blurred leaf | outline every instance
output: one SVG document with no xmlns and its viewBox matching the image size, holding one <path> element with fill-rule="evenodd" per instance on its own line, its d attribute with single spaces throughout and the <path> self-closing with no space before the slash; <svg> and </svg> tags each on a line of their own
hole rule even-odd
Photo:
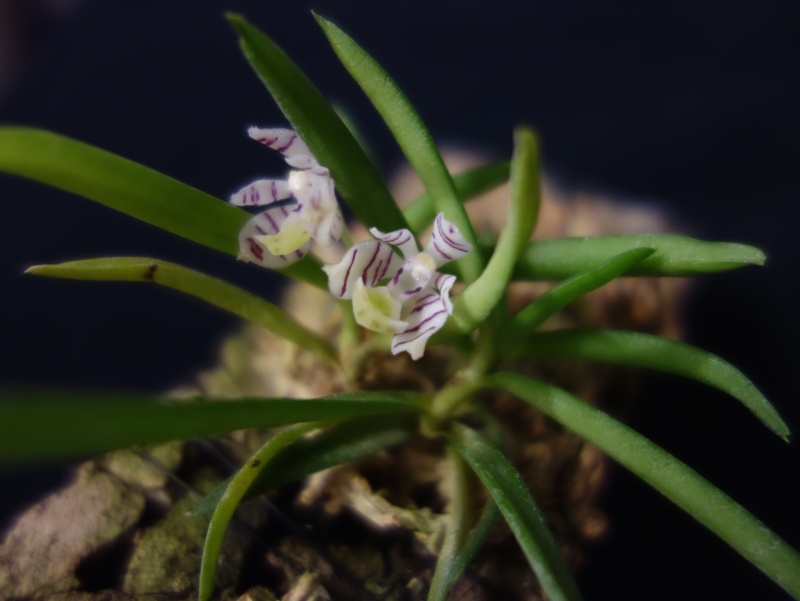
<svg viewBox="0 0 800 601">
<path fill-rule="evenodd" d="M 500 514 L 497 504 L 491 498 L 488 499 L 479 519 L 477 523 L 470 532 L 461 550 L 460 551 L 453 567 L 453 572 L 457 577 L 464 573 L 474 558 L 489 536 Z"/>
<path fill-rule="evenodd" d="M 373 164 L 376 162 L 376 156 L 363 134 L 363 131 L 358 127 L 357 122 L 346 108 L 341 105 L 336 104 L 332 105 L 334 110 L 353 137 Z"/>
<path fill-rule="evenodd" d="M 600 287 L 623 274 L 652 254 L 655 250 L 646 248 L 638 248 L 623 253 L 595 268 L 572 277 L 556 285 L 517 313 L 502 329 L 498 337 L 504 341 L 504 349 L 512 349 L 513 345 L 505 343 L 530 333 L 548 318 L 565 306 L 585 294 Z"/>
<path fill-rule="evenodd" d="M 750 513 L 683 463 L 643 436 L 581 400 L 554 386 L 515 374 L 496 374 L 483 381 L 487 385 L 504 389 L 541 411 L 599 448 L 657 490 L 713 532 L 795 598 L 800 600 L 800 555 Z"/>
<path fill-rule="evenodd" d="M 0 132 L 0 171 L 22 176 L 87 198 L 198 243 L 234 256 L 238 255 L 238 233 L 249 218 L 248 213 L 147 167 L 83 143 L 45 131 L 13 127 L 1 127 Z"/>
<path fill-rule="evenodd" d="M 488 191 L 506 182 L 509 177 L 510 163 L 505 161 L 471 169 L 452 176 L 457 193 L 461 201 L 465 202 L 479 196 Z M 432 198 L 429 193 L 424 192 L 407 206 L 403 211 L 411 230 L 418 233 L 422 231 L 432 223 L 436 215 L 436 209 Z"/>
<path fill-rule="evenodd" d="M 550 601 L 571 600 L 581 599 L 580 594 L 569 570 L 540 512 L 521 477 L 505 455 L 475 431 L 457 423 L 449 440 L 454 447 L 464 458 L 486 487 L 524 552 L 544 591 Z"/>
<path fill-rule="evenodd" d="M 336 188 L 348 205 L 364 224 L 387 232 L 406 227 L 405 219 L 374 166 L 347 127 L 315 86 L 272 40 L 239 15 L 229 14 L 228 19 L 235 30 L 245 56 L 295 130 L 306 143 L 320 164 L 328 168 L 335 182 Z"/>
<path fill-rule="evenodd" d="M 335 349 L 325 340 L 298 322 L 285 310 L 259 297 L 221 280 L 175 264 L 150 258 L 124 257 L 112 257 L 68 262 L 55 265 L 42 265 L 29 268 L 26 272 L 35 275 L 73 279 L 111 281 L 116 280 L 159 284 L 189 294 L 264 327 L 278 335 L 335 362 L 337 358 Z"/>
<path fill-rule="evenodd" d="M 463 571 L 459 571 L 459 553 L 468 530 L 471 511 L 472 494 L 470 496 L 470 474 L 464 459 L 451 447 L 447 447 L 447 456 L 449 465 L 448 474 L 451 481 L 449 487 L 453 492 L 448 508 L 446 529 L 444 539 L 439 554 L 428 594 L 427 601 L 446 601 L 450 589 Z"/>
<path fill-rule="evenodd" d="M 392 417 L 391 423 L 383 416 L 359 418 L 334 426 L 298 441 L 279 453 L 257 476 L 243 499 L 248 499 L 314 473 L 367 456 L 410 440 L 418 429 L 416 416 L 399 414 Z M 192 514 L 202 515 L 212 512 L 225 490 L 227 481 L 219 485 L 201 501 Z"/>
<path fill-rule="evenodd" d="M 786 441 L 791 431 L 771 404 L 745 376 L 732 365 L 715 355 L 687 344 L 644 333 L 609 330 L 567 330 L 532 335 L 526 342 L 524 347 L 515 352 L 515 356 L 520 356 L 551 359 L 556 358 L 609 362 L 648 368 L 678 375 L 701 382 L 725 392 L 740 401 L 765 425 Z"/>
<path fill-rule="evenodd" d="M 764 265 L 765 255 L 756 248 L 742 244 L 718 242 L 708 242 L 671 234 L 635 234 L 631 235 L 611 235 L 577 238 L 564 238 L 541 240 L 530 243 L 522 254 L 515 270 L 514 279 L 531 280 L 561 280 L 592 269 L 622 253 L 635 248 L 653 248 L 656 252 L 631 270 L 627 275 L 668 276 L 690 276 L 729 270 L 748 265 Z"/>
<path fill-rule="evenodd" d="M 317 20 L 342 63 L 360 86 L 383 118 L 409 162 L 418 174 L 438 210 L 444 212 L 446 218 L 454 223 L 468 242 L 476 247 L 471 253 L 456 263 L 468 283 L 474 281 L 480 274 L 483 264 L 476 237 L 456 190 L 451 177 L 428 130 L 406 96 L 381 66 L 351 38 L 334 24 L 315 14 Z"/>
<path fill-rule="evenodd" d="M 204 399 L 170 401 L 152 395 L 90 392 L 80 393 L 5 390 L 0 392 L 0 460 L 7 462 L 39 461 L 64 457 L 82 457 L 94 455 L 117 448 L 216 435 L 243 428 L 280 426 L 297 422 L 342 420 L 369 415 L 392 415 L 416 412 L 414 393 L 392 392 L 351 392 L 308 400 L 290 398 L 225 400 L 219 401 Z"/>
<path fill-rule="evenodd" d="M 532 234 L 537 220 L 540 200 L 539 151 L 537 139 L 531 130 L 520 126 L 515 132 L 515 146 L 511 164 L 511 196 L 506 224 L 500 235 L 497 245 L 485 269 L 475 281 L 453 299 L 453 314 L 446 326 L 446 330 L 457 330 L 462 333 L 470 332 L 486 320 L 492 310 L 503 298 L 518 258 Z"/>
<path fill-rule="evenodd" d="M 213 593 L 216 566 L 227 526 L 242 498 L 256 477 L 278 452 L 310 431 L 323 425 L 318 423 L 292 426 L 276 434 L 252 455 L 228 483 L 210 521 L 204 544 L 199 581 L 199 601 L 208 601 Z"/>
</svg>

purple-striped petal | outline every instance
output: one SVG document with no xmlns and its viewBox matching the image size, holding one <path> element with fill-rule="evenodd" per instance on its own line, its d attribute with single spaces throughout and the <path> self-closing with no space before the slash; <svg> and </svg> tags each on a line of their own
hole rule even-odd
<svg viewBox="0 0 800 601">
<path fill-rule="evenodd" d="M 255 140 L 283 154 L 287 163 L 294 168 L 302 170 L 310 170 L 319 175 L 328 175 L 328 169 L 320 165 L 305 143 L 296 132 L 290 129 L 280 128 L 267 128 L 249 127 L 248 132 L 249 136 Z"/>
<path fill-rule="evenodd" d="M 286 267 L 297 261 L 307 254 L 310 248 L 310 242 L 306 243 L 295 251 L 285 255 L 275 255 L 269 252 L 265 244 L 265 239 L 278 233 L 288 215 L 288 211 L 284 212 L 281 208 L 275 208 L 258 214 L 248 221 L 239 233 L 239 260 L 255 263 L 264 267 L 273 269 Z"/>
<path fill-rule="evenodd" d="M 404 258 L 408 260 L 419 252 L 416 241 L 412 233 L 407 229 L 402 229 L 387 233 L 384 233 L 373 227 L 369 231 L 373 237 L 384 242 L 399 248 Z"/>
<path fill-rule="evenodd" d="M 268 205 L 281 200 L 287 199 L 292 197 L 288 182 L 284 180 L 268 179 L 261 179 L 247 186 L 231 196 L 230 203 L 236 206 L 259 206 Z"/>
<path fill-rule="evenodd" d="M 453 275 L 437 273 L 437 276 L 433 283 L 433 287 L 438 290 L 445 307 L 449 316 L 453 314 L 453 306 L 450 300 L 450 292 L 456 280 L 456 276 Z"/>
<path fill-rule="evenodd" d="M 323 269 L 329 277 L 329 291 L 336 297 L 342 299 L 348 299 L 352 298 L 356 280 L 360 278 L 365 285 L 369 287 L 375 286 L 383 278 L 393 276 L 403 263 L 402 259 L 395 253 L 391 246 L 377 240 L 369 240 L 357 244 L 349 249 L 339 263 L 324 266 Z"/>
<path fill-rule="evenodd" d="M 436 262 L 436 266 L 439 267 L 448 262 L 461 258 L 470 252 L 472 246 L 462 235 L 456 226 L 452 223 L 445 219 L 443 213 L 439 213 L 434 221 L 433 230 L 431 237 L 426 246 L 424 252 L 432 256 Z"/>
<path fill-rule="evenodd" d="M 435 272 L 435 263 L 432 257 L 425 253 L 417 253 L 416 255 L 405 261 L 402 267 L 398 270 L 389 285 L 389 289 L 393 296 L 405 303 L 424 290 L 428 285 Z"/>
<path fill-rule="evenodd" d="M 416 298 L 404 318 L 408 325 L 406 329 L 394 335 L 392 340 L 391 351 L 393 355 L 407 351 L 413 360 L 419 359 L 424 353 L 427 341 L 435 333 L 443 327 L 449 315 L 444 299 L 436 293 L 431 291 Z"/>
</svg>

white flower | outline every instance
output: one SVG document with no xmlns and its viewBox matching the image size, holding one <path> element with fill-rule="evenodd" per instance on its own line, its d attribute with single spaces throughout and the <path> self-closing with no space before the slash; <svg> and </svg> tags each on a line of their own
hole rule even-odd
<svg viewBox="0 0 800 601">
<path fill-rule="evenodd" d="M 463 237 L 457 228 L 440 213 L 436 216 L 432 235 L 423 251 L 419 252 L 415 239 L 409 230 L 404 229 L 384 234 L 373 227 L 370 232 L 376 239 L 359 243 L 350 248 L 339 263 L 323 267 L 329 278 L 329 289 L 334 296 L 341 299 L 352 299 L 356 321 L 365 328 L 378 332 L 393 334 L 391 353 L 408 352 L 414 361 L 422 356 L 428 339 L 442 327 L 453 310 L 449 296 L 456 277 L 435 271 L 444 264 L 464 256 L 471 250 L 471 245 Z"/>
<path fill-rule="evenodd" d="M 232 196 L 230 202 L 237 206 L 269 206 L 266 210 L 254 216 L 242 229 L 239 236 L 239 259 L 271 268 L 285 267 L 300 259 L 309 251 L 312 238 L 324 247 L 329 247 L 342 236 L 343 219 L 334 192 L 334 183 L 327 168 L 320 165 L 297 133 L 288 129 L 263 129 L 252 127 L 247 131 L 250 137 L 283 154 L 287 163 L 296 169 L 290 172 L 288 180 L 262 179 L 244 188 Z M 296 202 L 280 202 L 294 197 Z"/>
</svg>

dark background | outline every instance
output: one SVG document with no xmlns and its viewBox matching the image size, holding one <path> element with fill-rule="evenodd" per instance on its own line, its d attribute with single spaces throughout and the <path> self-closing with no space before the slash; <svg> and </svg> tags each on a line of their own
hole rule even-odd
<svg viewBox="0 0 800 601">
<path fill-rule="evenodd" d="M 361 128 L 386 174 L 402 160 L 388 133 L 330 50 L 308 11 L 312 8 L 339 24 L 384 65 L 416 105 L 437 140 L 483 149 L 499 158 L 509 155 L 514 124 L 531 123 L 544 139 L 547 168 L 566 186 L 604 191 L 661 205 L 693 236 L 754 244 L 767 252 L 768 266 L 704 278 L 689 310 L 689 341 L 722 355 L 747 373 L 797 429 L 800 421 L 793 375 L 796 369 L 798 255 L 795 249 L 799 172 L 800 5 L 793 0 L 748 2 L 414 1 L 400 3 L 357 1 L 44 1 L 0 1 L 0 122 L 42 127 L 86 141 L 148 165 L 223 199 L 254 177 L 282 170 L 282 162 L 245 138 L 246 126 L 284 124 L 282 116 L 244 60 L 222 15 L 225 10 L 241 11 L 282 45 L 328 97 L 346 107 Z M 26 265 L 97 256 L 130 254 L 159 257 L 198 268 L 267 295 L 281 284 L 267 274 L 88 202 L 26 181 L 0 176 L 0 299 L 0 383 L 162 391 L 214 362 L 218 342 L 237 327 L 237 320 L 170 291 L 124 284 L 68 282 L 22 276 Z M 786 598 L 776 587 L 721 542 L 631 476 L 618 469 L 604 502 L 615 526 L 580 579 L 587 599 Z M 666 377 L 653 377 L 632 424 L 697 469 L 799 548 L 798 446 L 782 444 L 725 395 Z M 2 522 L 61 478 L 63 471 L 50 469 L 2 472 Z"/>
</svg>

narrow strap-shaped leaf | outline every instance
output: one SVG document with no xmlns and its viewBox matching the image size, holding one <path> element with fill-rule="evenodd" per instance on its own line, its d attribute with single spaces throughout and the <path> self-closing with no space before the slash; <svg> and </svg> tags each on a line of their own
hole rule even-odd
<svg viewBox="0 0 800 601">
<path fill-rule="evenodd" d="M 449 474 L 452 481 L 453 494 L 450 502 L 445 537 L 439 555 L 427 599 L 429 601 L 446 601 L 450 588 L 462 573 L 458 571 L 459 552 L 466 537 L 470 519 L 471 509 L 470 483 L 469 471 L 463 457 L 452 448 L 448 446 L 447 453 L 450 467 Z"/>
<path fill-rule="evenodd" d="M 447 599 L 448 592 L 466 570 L 485 542 L 492 530 L 500 514 L 497 504 L 489 497 L 478 521 L 471 530 L 458 550 L 453 555 L 453 548 L 446 538 L 443 546 L 429 592 L 428 601 L 434 601 Z M 467 527 L 463 516 L 457 515 L 452 520 L 453 524 L 448 526 L 448 536 L 454 539 L 461 538 L 459 529 Z M 467 506 L 459 498 L 459 504 L 452 510 L 466 513 Z M 468 498 L 465 490 L 461 495 L 462 500 Z M 458 477 L 463 478 L 463 474 Z"/>
<path fill-rule="evenodd" d="M 457 263 L 466 281 L 471 282 L 477 278 L 483 265 L 475 234 L 447 169 L 429 131 L 408 99 L 382 67 L 349 36 L 334 24 L 315 14 L 317 20 L 342 63 L 367 95 L 388 126 L 409 162 L 421 178 L 438 211 L 444 212 L 446 219 L 454 223 L 466 240 L 475 247 L 472 252 Z"/>
<path fill-rule="evenodd" d="M 456 425 L 449 439 L 454 448 L 460 453 L 486 487 L 525 554 L 549 601 L 576 600 L 581 598 L 571 574 L 542 516 L 522 478 L 507 457 L 482 436 L 466 426 Z"/>
<path fill-rule="evenodd" d="M 238 35 L 244 55 L 264 83 L 286 117 L 320 163 L 329 169 L 338 191 L 351 209 L 366 224 L 386 232 L 407 227 L 403 216 L 381 178 L 377 170 L 336 112 L 306 76 L 274 42 L 240 15 L 229 14 L 228 19 Z"/>
<path fill-rule="evenodd" d="M 513 374 L 496 374 L 485 379 L 485 383 L 509 391 L 595 445 L 646 482 L 713 532 L 795 598 L 800 600 L 800 554 L 746 510 L 683 463 L 643 436 L 602 412 L 559 388 L 526 377 Z"/>
<path fill-rule="evenodd" d="M 585 294 L 600 287 L 623 274 L 652 254 L 655 250 L 646 248 L 639 248 L 622 253 L 597 267 L 572 277 L 558 284 L 521 310 L 502 329 L 499 338 L 508 342 L 513 337 L 519 337 L 531 332 L 547 319 L 568 304 Z M 503 345 L 507 350 L 511 345 Z"/>
<path fill-rule="evenodd" d="M 77 393 L 0 390 L 0 460 L 8 462 L 39 461 L 63 457 L 76 457 L 94 455 L 117 448 L 209 436 L 251 427 L 272 427 L 317 420 L 335 421 L 364 416 L 416 413 L 417 409 L 412 401 L 417 398 L 413 393 L 391 392 L 353 392 L 307 400 L 281 398 L 277 399 L 199 400 L 167 401 L 153 395 L 113 393 Z"/>
<path fill-rule="evenodd" d="M 319 422 L 292 426 L 278 433 L 253 454 L 229 482 L 218 504 L 210 521 L 205 540 L 200 571 L 198 596 L 200 601 L 208 601 L 212 596 L 216 566 L 226 529 L 239 503 L 257 476 L 278 452 L 310 431 L 320 426 Z"/>
<path fill-rule="evenodd" d="M 515 130 L 515 146 L 511 164 L 511 194 L 506 225 L 501 233 L 496 247 L 485 269 L 478 278 L 453 300 L 454 309 L 452 319 L 448 321 L 449 329 L 451 323 L 462 333 L 471 331 L 484 321 L 504 296 L 519 256 L 532 234 L 536 224 L 540 200 L 539 149 L 535 135 L 531 130 L 522 127 Z"/>
<path fill-rule="evenodd" d="M 447 565 L 446 572 L 437 590 L 432 583 L 431 589 L 429 593 L 429 601 L 435 592 L 446 597 L 446 593 L 467 569 L 472 561 L 488 538 L 500 514 L 498 506 L 491 497 L 486 500 L 485 505 L 477 522 L 466 537 L 457 554 Z M 485 434 L 490 442 L 501 453 L 505 451 L 505 442 L 500 424 L 494 417 L 480 407 L 478 411 L 483 413 Z"/>
<path fill-rule="evenodd" d="M 474 558 L 489 536 L 500 514 L 498 506 L 492 499 L 488 499 L 486 504 L 477 523 L 470 532 L 454 563 L 452 570 L 455 579 L 465 572 Z"/>
<path fill-rule="evenodd" d="M 608 362 L 648 368 L 678 375 L 701 382 L 725 392 L 741 402 L 766 426 L 786 441 L 791 432 L 773 406 L 743 374 L 731 364 L 713 354 L 688 344 L 644 333 L 610 330 L 585 330 L 579 329 L 535 334 L 526 341 L 525 346 L 515 351 L 515 355 L 542 358 L 561 358 Z"/>
<path fill-rule="evenodd" d="M 506 182 L 509 178 L 510 166 L 509 161 L 505 161 L 474 168 L 452 176 L 453 182 L 461 202 L 466 202 Z M 433 200 L 429 192 L 425 192 L 410 203 L 403 211 L 405 217 L 411 230 L 419 233 L 433 222 L 436 214 L 436 208 Z"/>
<path fill-rule="evenodd" d="M 310 437 L 304 438 L 281 452 L 259 474 L 245 495 L 245 500 L 306 476 L 335 466 L 353 461 L 410 440 L 418 429 L 416 415 L 394 415 L 390 421 L 384 416 L 359 418 L 333 426 Z M 213 512 L 227 485 L 227 481 L 213 489 L 192 512 L 196 515 L 202 515 Z"/>
<path fill-rule="evenodd" d="M 22 176 L 87 198 L 198 243 L 235 256 L 238 254 L 238 233 L 250 216 L 244 211 L 154 170 L 100 149 L 50 132 L 27 128 L 3 127 L 0 131 L 0 171 Z"/>
<path fill-rule="evenodd" d="M 744 244 L 703 241 L 683 236 L 668 234 L 637 234 L 633 235 L 608 235 L 592 237 L 563 238 L 533 241 L 521 255 L 515 271 L 515 279 L 530 280 L 562 280 L 593 268 L 628 250 L 644 247 L 655 249 L 655 253 L 630 271 L 628 275 L 665 276 L 688 276 L 725 271 L 749 265 L 764 265 L 765 255 L 758 249 Z"/>
<path fill-rule="evenodd" d="M 344 106 L 337 104 L 331 104 L 332 107 L 345 126 L 370 160 L 374 164 L 376 160 L 376 156 L 364 136 L 362 131 L 357 124 L 357 122 Z"/>
<path fill-rule="evenodd" d="M 160 284 L 194 296 L 264 327 L 278 335 L 287 339 L 332 361 L 336 361 L 336 352 L 331 344 L 301 324 L 282 308 L 224 281 L 172 263 L 150 258 L 126 257 L 111 257 L 67 262 L 55 265 L 41 265 L 28 268 L 27 273 L 44 276 L 86 280 L 117 280 Z"/>
</svg>

